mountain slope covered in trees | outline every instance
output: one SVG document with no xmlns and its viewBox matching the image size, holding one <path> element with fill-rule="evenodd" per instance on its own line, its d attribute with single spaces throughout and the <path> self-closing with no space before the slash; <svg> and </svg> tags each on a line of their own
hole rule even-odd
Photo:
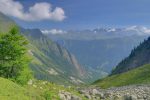
<svg viewBox="0 0 150 100">
<path fill-rule="evenodd" d="M 149 38 L 146 40 L 137 47 L 136 48 L 132 50 L 131 54 L 117 65 L 117 66 L 112 72 L 112 74 L 117 74 L 125 72 L 135 68 L 141 66 L 145 64 L 149 64 L 150 62 L 150 38 Z"/>
<path fill-rule="evenodd" d="M 150 52 L 150 38 L 149 38 L 146 40 L 134 49 L 132 50 L 130 55 L 119 63 L 118 65 L 112 72 L 109 76 L 103 79 L 101 79 L 95 82 L 94 84 L 99 86 L 105 88 L 116 86 L 121 86 L 135 84 L 145 84 L 150 83 Z"/>
</svg>

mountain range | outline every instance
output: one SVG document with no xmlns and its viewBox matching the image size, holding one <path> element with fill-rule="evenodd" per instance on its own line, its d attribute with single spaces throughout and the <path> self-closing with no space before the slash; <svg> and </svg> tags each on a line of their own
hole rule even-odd
<svg viewBox="0 0 150 100">
<path fill-rule="evenodd" d="M 31 55 L 33 59 L 30 66 L 33 71 L 36 78 L 43 80 L 48 80 L 56 83 L 60 83 L 70 84 L 74 83 L 79 84 L 77 83 L 91 82 L 104 77 L 110 73 L 115 66 L 119 63 L 114 71 L 118 69 L 125 70 L 119 67 L 118 66 L 122 66 L 119 62 L 130 54 L 130 51 L 143 41 L 147 37 L 149 36 L 149 28 L 134 26 L 126 28 L 102 28 L 90 30 L 74 31 L 65 31 L 59 30 L 47 31 L 42 31 L 38 29 L 25 29 L 19 26 L 21 32 L 28 40 L 30 44 L 28 46 L 29 50 L 29 54 Z M 1 22 L 0 27 L 4 30 L 0 30 L 2 32 L 7 32 L 9 28 L 14 25 L 18 26 L 13 20 L 1 13 L 0 14 L 0 18 Z M 142 65 L 140 64 L 136 64 L 138 65 L 132 68 Z"/>
<path fill-rule="evenodd" d="M 66 31 L 58 29 L 45 30 L 41 30 L 43 34 L 45 34 L 49 36 L 54 40 L 62 40 L 60 39 L 67 40 L 98 40 L 103 39 L 118 38 L 128 36 L 126 37 L 130 36 L 134 36 L 138 35 L 139 36 L 143 36 L 150 35 L 150 29 L 146 27 L 142 26 L 129 26 L 131 27 L 113 28 L 100 28 L 81 30 L 70 30 Z"/>
<path fill-rule="evenodd" d="M 75 55 L 81 65 L 90 72 L 90 75 L 93 76 L 93 80 L 95 80 L 101 77 L 101 78 L 105 76 L 110 73 L 113 68 L 123 59 L 129 55 L 131 50 L 137 46 L 142 42 L 149 36 L 150 32 L 148 28 L 140 26 L 130 26 L 132 27 L 120 28 L 98 28 L 90 30 L 89 29 L 85 30 L 72 30 L 66 31 L 54 29 L 50 30 L 41 30 L 43 34 L 47 35 L 50 38 L 62 46 L 66 48 L 72 53 Z"/>
</svg>

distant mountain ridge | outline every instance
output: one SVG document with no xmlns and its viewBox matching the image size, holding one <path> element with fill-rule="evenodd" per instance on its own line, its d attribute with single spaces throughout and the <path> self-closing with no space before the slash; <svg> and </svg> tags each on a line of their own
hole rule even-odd
<svg viewBox="0 0 150 100">
<path fill-rule="evenodd" d="M 93 40 L 106 39 L 115 38 L 119 38 L 127 36 L 136 36 L 134 35 L 146 36 L 150 35 L 150 29 L 146 27 L 142 26 L 129 26 L 131 27 L 119 28 L 98 28 L 90 30 L 89 29 L 85 30 L 73 30 L 65 31 L 58 29 L 45 30 L 41 30 L 43 34 L 45 34 L 51 37 L 52 39 L 57 40 L 63 39 L 64 40 Z"/>
</svg>

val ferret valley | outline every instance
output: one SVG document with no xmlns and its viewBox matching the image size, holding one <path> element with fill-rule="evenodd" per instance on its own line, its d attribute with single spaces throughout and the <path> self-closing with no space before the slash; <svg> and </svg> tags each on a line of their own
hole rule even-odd
<svg viewBox="0 0 150 100">
<path fill-rule="evenodd" d="M 110 28 L 99 28 L 91 30 L 73 31 L 74 30 L 67 31 L 63 34 L 52 34 L 54 33 L 47 34 L 47 31 L 42 30 L 38 29 L 27 29 L 20 26 L 12 19 L 0 12 L 0 100 L 150 100 L 150 38 L 148 34 L 140 35 L 140 33 L 144 33 L 143 29 L 146 29 L 143 27 L 134 26 L 131 28 L 119 28 L 114 30 Z"/>
</svg>

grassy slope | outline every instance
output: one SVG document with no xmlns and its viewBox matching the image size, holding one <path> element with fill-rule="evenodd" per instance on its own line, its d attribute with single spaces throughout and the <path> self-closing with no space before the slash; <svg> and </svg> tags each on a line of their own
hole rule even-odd
<svg viewBox="0 0 150 100">
<path fill-rule="evenodd" d="M 31 94 L 24 88 L 16 84 L 9 80 L 2 78 L 0 78 L 0 88 L 1 86 L 0 91 L 0 100 L 19 100 L 21 98 L 23 100 L 29 100 L 31 97 L 31 95 L 34 96 L 31 98 L 34 100 L 34 97 L 36 97 L 32 94 Z M 30 95 L 29 97 L 28 93 L 30 94 Z"/>
<path fill-rule="evenodd" d="M 96 81 L 94 84 L 103 88 L 115 87 L 120 86 L 128 85 L 137 84 L 143 84 L 150 83 L 150 65 L 146 65 L 142 66 L 133 70 L 129 71 L 125 73 L 115 75 L 107 77 L 103 79 Z"/>
<path fill-rule="evenodd" d="M 65 88 L 62 86 L 54 84 L 44 81 L 33 81 L 32 85 L 21 86 L 7 79 L 5 79 L 0 77 L 0 100 L 60 100 L 59 96 L 58 95 L 58 94 L 60 90 L 63 91 L 69 92 L 82 98 L 82 100 L 86 100 L 86 98 L 85 98 L 78 93 L 73 87 L 71 88 Z"/>
</svg>

